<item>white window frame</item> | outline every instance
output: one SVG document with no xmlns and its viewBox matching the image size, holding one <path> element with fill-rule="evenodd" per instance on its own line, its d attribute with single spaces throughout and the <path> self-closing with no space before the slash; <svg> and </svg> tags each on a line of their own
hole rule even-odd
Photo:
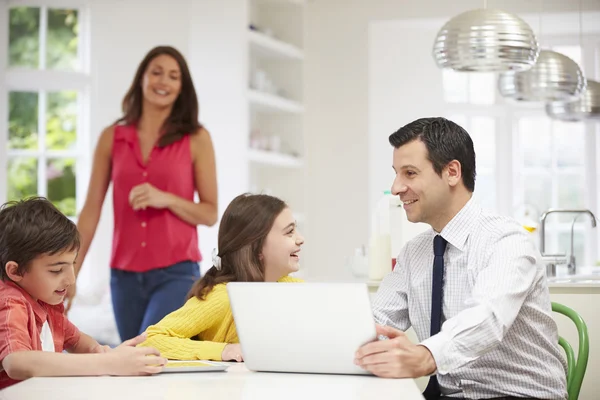
<svg viewBox="0 0 600 400">
<path fill-rule="evenodd" d="M 44 173 L 46 166 L 46 159 L 54 157 L 68 157 L 76 159 L 76 209 L 80 210 L 83 204 L 91 164 L 88 155 L 90 135 L 90 123 L 89 108 L 92 79 L 90 72 L 90 14 L 88 0 L 11 0 L 7 2 L 0 2 L 0 26 L 3 30 L 0 34 L 0 54 L 7 55 L 9 46 L 9 9 L 15 7 L 41 7 L 40 34 L 40 69 L 8 68 L 8 56 L 0 57 L 3 61 L 0 67 L 0 126 L 0 202 L 5 202 L 8 194 L 7 162 L 9 157 L 18 156 L 36 157 L 38 161 L 38 194 L 46 197 L 47 183 Z M 38 102 L 39 106 L 38 117 L 45 116 L 45 108 L 46 93 L 52 91 L 78 91 L 76 146 L 74 150 L 64 151 L 43 150 L 45 146 L 45 118 L 38 118 L 38 150 L 8 150 L 8 94 L 12 91 L 29 91 L 39 93 Z M 48 8 L 61 9 L 78 9 L 79 37 L 78 56 L 81 68 L 77 71 L 63 71 L 45 70 L 46 16 L 45 12 Z"/>
</svg>

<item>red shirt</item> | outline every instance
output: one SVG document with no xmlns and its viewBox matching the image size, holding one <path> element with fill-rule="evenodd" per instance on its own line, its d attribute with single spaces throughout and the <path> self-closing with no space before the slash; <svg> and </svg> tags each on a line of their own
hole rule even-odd
<svg viewBox="0 0 600 400">
<path fill-rule="evenodd" d="M 195 184 L 190 139 L 189 135 L 166 147 L 154 147 L 147 162 L 143 161 L 136 127 L 132 125 L 116 125 L 114 132 L 114 139 L 112 153 L 112 169 L 114 216 L 114 228 L 111 263 L 112 268 L 134 272 L 143 272 L 154 269 L 166 267 L 182 261 L 201 261 L 198 239 L 197 227 L 184 221 L 167 209 L 148 208 L 144 210 L 134 211 L 129 202 L 129 194 L 134 186 L 147 182 L 160 190 L 165 191 L 190 201 L 194 201 Z"/>
<path fill-rule="evenodd" d="M 11 281 L 0 281 L 0 365 L 7 355 L 20 351 L 42 351 L 42 345 L 40 337 L 42 327 L 47 320 L 52 335 L 56 353 L 73 348 L 78 342 L 80 338 L 80 332 L 67 318 L 64 314 L 64 307 L 62 303 L 58 305 L 52 305 L 39 301 L 34 300 L 27 292 Z M 3 369 L 0 373 L 0 390 L 20 381 L 10 379 Z"/>
</svg>

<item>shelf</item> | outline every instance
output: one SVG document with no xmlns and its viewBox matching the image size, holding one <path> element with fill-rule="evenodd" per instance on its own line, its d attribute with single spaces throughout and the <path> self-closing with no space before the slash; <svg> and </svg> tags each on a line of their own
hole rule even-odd
<svg viewBox="0 0 600 400">
<path fill-rule="evenodd" d="M 269 165 L 287 168 L 301 168 L 304 164 L 302 159 L 285 154 L 267 151 L 264 150 L 250 149 L 248 153 L 249 161 L 260 164 Z"/>
<path fill-rule="evenodd" d="M 271 5 L 275 6 L 280 5 L 294 5 L 303 6 L 306 4 L 306 0 L 257 0 L 258 3 L 264 5 Z"/>
<path fill-rule="evenodd" d="M 255 111 L 266 113 L 283 113 L 300 114 L 304 112 L 304 108 L 303 105 L 295 101 L 291 100 L 275 95 L 258 91 L 253 89 L 249 89 L 248 94 L 248 99 Z"/>
<path fill-rule="evenodd" d="M 248 30 L 248 38 L 251 46 L 251 50 L 255 52 L 262 57 L 271 59 L 290 60 L 303 60 L 304 56 L 303 51 L 299 48 L 295 46 L 253 30 Z"/>
</svg>

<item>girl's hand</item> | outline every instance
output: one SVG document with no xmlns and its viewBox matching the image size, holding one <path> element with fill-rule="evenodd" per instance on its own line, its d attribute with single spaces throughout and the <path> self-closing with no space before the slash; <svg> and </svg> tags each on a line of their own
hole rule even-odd
<svg viewBox="0 0 600 400">
<path fill-rule="evenodd" d="M 234 361 L 241 362 L 243 361 L 243 357 L 240 344 L 227 344 L 224 349 L 221 356 L 222 361 Z"/>
</svg>

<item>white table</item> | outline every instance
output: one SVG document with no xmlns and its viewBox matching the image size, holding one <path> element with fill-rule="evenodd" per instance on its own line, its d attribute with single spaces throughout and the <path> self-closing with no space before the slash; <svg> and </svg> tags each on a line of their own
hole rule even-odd
<svg viewBox="0 0 600 400">
<path fill-rule="evenodd" d="M 266 400 L 277 399 L 296 400 L 341 399 L 347 400 L 374 399 L 423 400 L 421 393 L 412 379 L 388 379 L 366 376 L 269 373 L 260 373 L 248 371 L 243 364 L 234 364 L 225 372 L 181 373 L 171 373 L 145 377 L 85 377 L 33 378 L 14 385 L 0 392 L 0 400 L 86 400 L 141 399 L 145 400 L 170 399 L 218 400 L 223 399 Z"/>
</svg>

